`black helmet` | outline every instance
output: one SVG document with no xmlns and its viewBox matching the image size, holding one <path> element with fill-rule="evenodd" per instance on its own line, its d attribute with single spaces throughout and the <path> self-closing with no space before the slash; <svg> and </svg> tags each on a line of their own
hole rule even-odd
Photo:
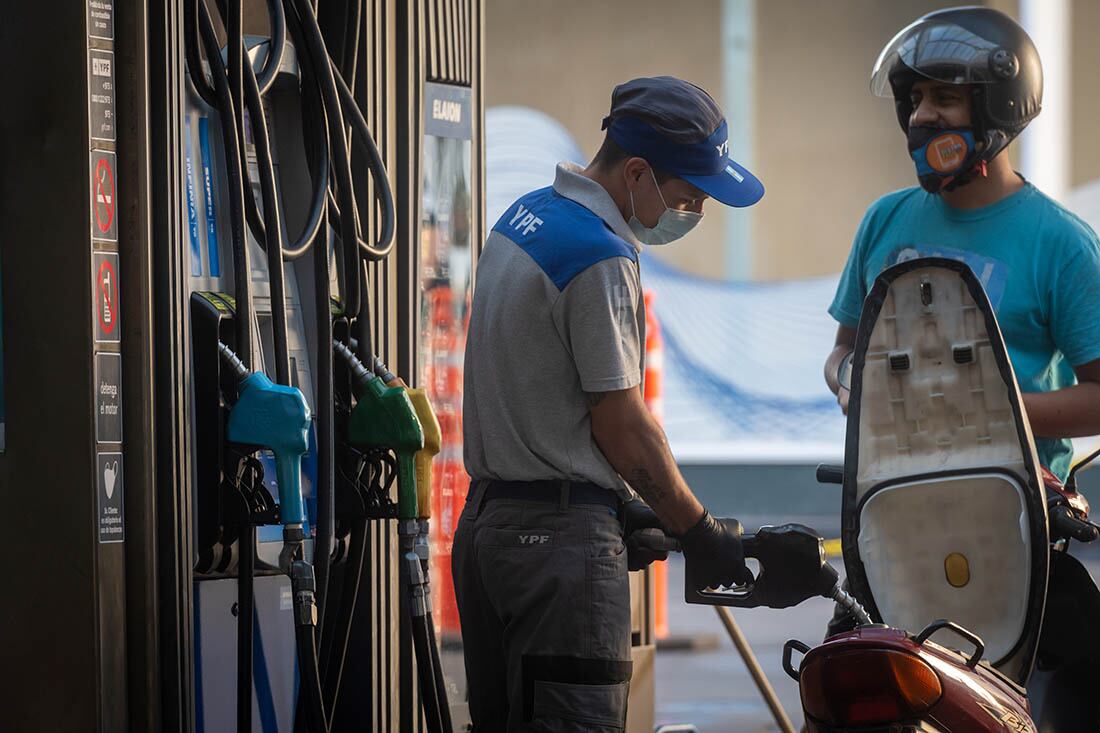
<svg viewBox="0 0 1100 733">
<path fill-rule="evenodd" d="M 1031 39 L 1020 25 L 1003 13 L 989 8 L 972 6 L 941 10 L 925 15 L 899 32 L 881 52 L 872 73 L 871 91 L 878 96 L 894 96 L 899 124 L 907 132 L 913 108 L 909 93 L 916 80 L 929 79 L 952 84 L 973 85 L 972 118 L 976 141 L 984 143 L 974 162 L 991 160 L 1013 140 L 1040 111 L 1042 94 L 1042 70 L 1038 53 Z"/>
</svg>

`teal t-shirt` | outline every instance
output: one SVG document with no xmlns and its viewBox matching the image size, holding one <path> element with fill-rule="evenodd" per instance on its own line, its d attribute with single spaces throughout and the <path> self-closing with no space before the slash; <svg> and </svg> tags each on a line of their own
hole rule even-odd
<svg viewBox="0 0 1100 733">
<path fill-rule="evenodd" d="M 885 195 L 871 206 L 861 223 L 829 313 L 843 326 L 856 327 L 866 295 L 880 271 L 898 262 L 922 256 L 948 257 L 966 262 L 982 282 L 995 309 L 1021 391 L 1025 392 L 1053 391 L 1077 383 L 1073 368 L 1100 358 L 1100 244 L 1092 228 L 1028 183 L 1018 192 L 988 207 L 967 210 L 953 209 L 941 197 L 913 187 Z M 1036 439 L 1040 461 L 1064 481 L 1070 466 L 1073 451 L 1069 440 Z"/>
</svg>

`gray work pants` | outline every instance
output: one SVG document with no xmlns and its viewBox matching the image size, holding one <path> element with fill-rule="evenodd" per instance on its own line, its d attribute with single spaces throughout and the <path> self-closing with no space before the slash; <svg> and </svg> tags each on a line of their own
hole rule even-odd
<svg viewBox="0 0 1100 733">
<path fill-rule="evenodd" d="M 461 624 L 470 709 L 475 731 L 620 731 L 624 730 L 630 674 L 630 608 L 627 566 L 621 527 L 615 511 L 605 506 L 502 499 L 481 502 L 488 482 L 474 482 L 459 522 L 453 545 L 452 569 Z"/>
</svg>

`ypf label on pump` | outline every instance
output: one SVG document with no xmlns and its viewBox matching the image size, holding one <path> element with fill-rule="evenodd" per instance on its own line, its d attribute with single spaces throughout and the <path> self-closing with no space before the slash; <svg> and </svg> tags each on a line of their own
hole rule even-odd
<svg viewBox="0 0 1100 733">
<path fill-rule="evenodd" d="M 93 140 L 114 142 L 116 140 L 114 52 L 98 49 L 90 49 L 88 71 L 89 105 L 89 123 L 90 135 Z"/>
</svg>

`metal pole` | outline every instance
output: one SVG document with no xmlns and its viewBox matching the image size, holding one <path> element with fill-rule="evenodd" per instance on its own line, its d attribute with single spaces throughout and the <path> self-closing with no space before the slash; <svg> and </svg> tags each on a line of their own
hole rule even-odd
<svg viewBox="0 0 1100 733">
<path fill-rule="evenodd" d="M 1070 119 L 1072 100 L 1071 84 L 1072 64 L 1070 49 L 1072 2 L 1068 0 L 1021 0 L 1019 7 L 1019 21 L 1032 38 L 1041 56 L 1044 80 L 1042 113 L 1032 122 L 1020 137 L 1020 168 L 1022 173 L 1037 186 L 1054 199 L 1064 202 L 1072 177 L 1070 150 Z"/>
<path fill-rule="evenodd" d="M 779 728 L 782 733 L 795 733 L 795 728 L 779 701 L 775 692 L 758 662 L 749 644 L 728 608 L 720 606 L 713 606 L 731 640 L 737 649 L 763 698 L 767 704 Z"/>
</svg>

